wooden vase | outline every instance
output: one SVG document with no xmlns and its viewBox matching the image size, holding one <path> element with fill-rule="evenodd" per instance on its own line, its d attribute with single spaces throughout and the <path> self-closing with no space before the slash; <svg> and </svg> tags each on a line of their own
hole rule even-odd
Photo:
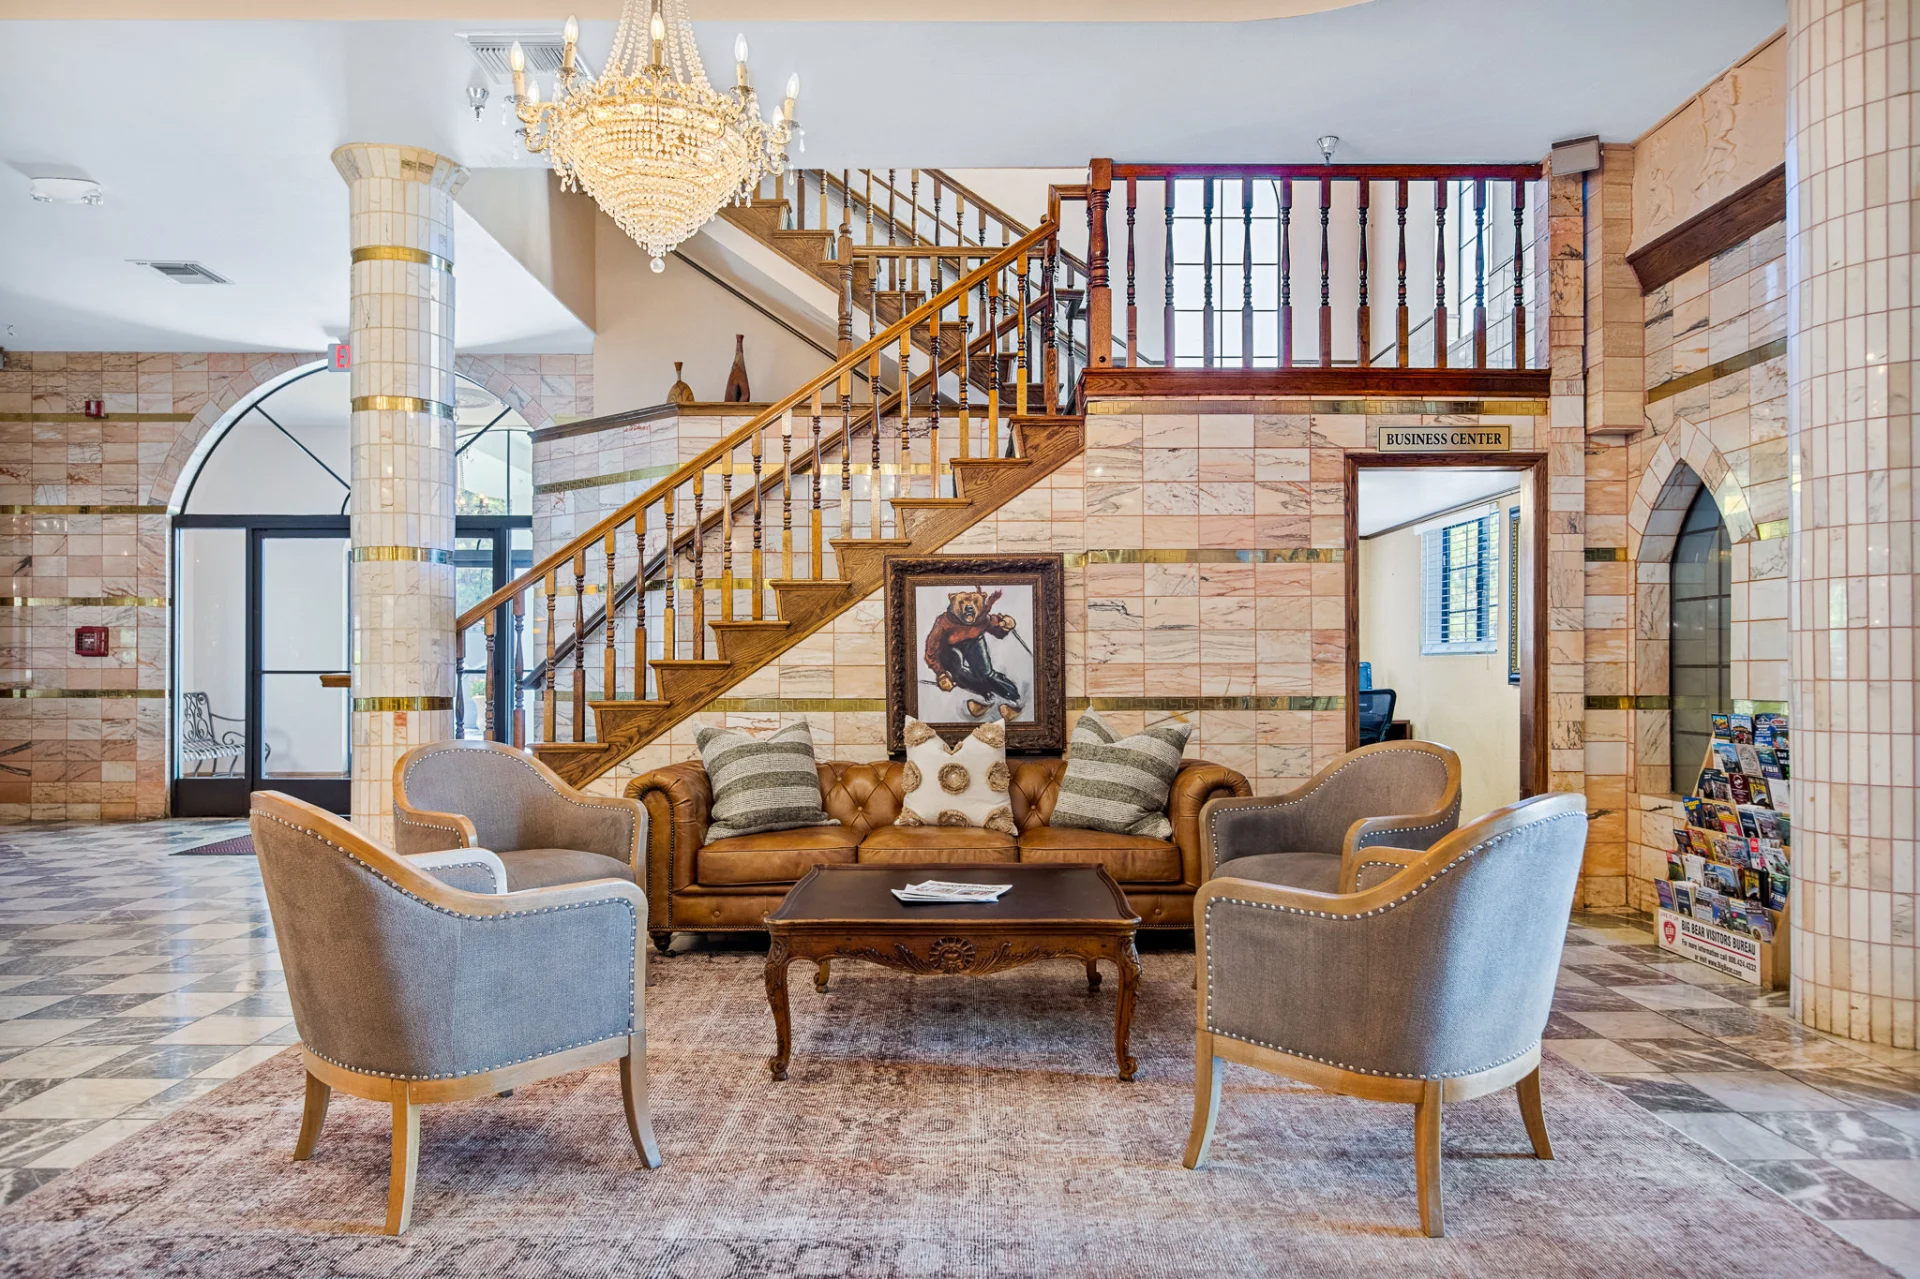
<svg viewBox="0 0 1920 1279">
<path fill-rule="evenodd" d="M 726 385 L 723 401 L 729 403 L 749 403 L 751 399 L 748 377 L 744 355 L 744 334 L 737 334 L 735 358 Z"/>
</svg>

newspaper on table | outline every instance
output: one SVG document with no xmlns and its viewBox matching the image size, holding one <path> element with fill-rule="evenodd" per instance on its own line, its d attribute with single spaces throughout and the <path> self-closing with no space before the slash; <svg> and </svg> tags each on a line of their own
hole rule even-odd
<svg viewBox="0 0 1920 1279">
<path fill-rule="evenodd" d="M 898 900 L 908 903 L 995 903 L 1011 884 L 984 884 L 929 880 L 891 890 Z"/>
</svg>

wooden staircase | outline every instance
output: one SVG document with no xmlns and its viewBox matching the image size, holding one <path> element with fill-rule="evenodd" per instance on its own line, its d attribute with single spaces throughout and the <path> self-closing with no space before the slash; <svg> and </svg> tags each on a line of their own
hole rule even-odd
<svg viewBox="0 0 1920 1279">
<path fill-rule="evenodd" d="M 864 429 L 845 413 L 841 393 L 858 370 L 877 388 L 881 356 L 956 322 L 964 298 L 983 288 L 1004 289 L 1013 272 L 1050 253 L 1056 224 L 1051 220 L 967 270 L 930 298 L 900 298 L 901 315 L 857 347 L 843 337 L 843 354 L 834 364 L 461 615 L 456 621 L 457 661 L 465 667 L 469 628 L 484 626 L 487 648 L 486 735 L 528 748 L 570 783 L 584 785 L 694 713 L 882 587 L 888 557 L 934 553 L 1083 452 L 1084 419 L 1041 412 L 996 419 L 997 406 L 976 403 L 962 416 L 933 417 L 935 387 L 906 404 L 871 390 Z M 957 339 L 941 365 L 1002 369 L 1008 354 L 984 343 L 962 349 Z M 508 678 L 515 710 L 496 723 L 495 679 Z M 604 606 L 589 625 L 585 602 L 590 564 Z M 545 660 L 528 645 L 524 626 L 545 619 Z M 763 553 L 791 566 L 792 577 L 763 577 Z M 531 717 L 520 706 L 528 667 L 537 673 Z M 563 734 L 555 704 L 569 691 L 575 714 Z M 636 659 L 623 674 L 616 650 L 631 635 Z M 891 449 L 891 485 L 879 484 L 883 444 Z M 596 648 L 599 689 L 589 690 L 588 653 Z M 572 641 L 558 649 L 556 632 L 563 621 L 572 622 Z M 868 476 L 864 492 L 850 478 L 855 466 Z M 622 591 L 620 559 L 625 554 L 631 579 Z M 690 608 L 675 602 L 691 578 Z M 835 500 L 823 511 L 823 491 L 837 485 Z M 776 494 L 783 509 L 767 517 Z M 736 490 L 734 476 L 752 476 Z"/>
</svg>

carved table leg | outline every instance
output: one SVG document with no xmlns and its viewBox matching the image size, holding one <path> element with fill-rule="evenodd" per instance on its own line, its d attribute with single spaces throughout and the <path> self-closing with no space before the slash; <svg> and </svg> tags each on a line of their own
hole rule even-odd
<svg viewBox="0 0 1920 1279">
<path fill-rule="evenodd" d="M 814 981 L 817 991 L 822 993 L 827 992 L 830 974 L 830 959 L 820 959 Z"/>
<path fill-rule="evenodd" d="M 1098 991 L 1102 979 L 1095 959 L 1089 958 L 1085 960 L 1088 989 L 1090 994 Z"/>
<path fill-rule="evenodd" d="M 1130 936 L 1120 943 L 1117 956 L 1120 980 L 1116 1011 L 1115 1047 L 1120 1079 L 1127 1082 L 1133 1079 L 1138 1065 L 1129 1052 L 1131 1024 L 1133 1017 L 1140 967 L 1134 941 Z"/>
<path fill-rule="evenodd" d="M 790 960 L 790 946 L 785 938 L 776 936 L 771 941 L 765 969 L 767 995 L 774 1019 L 777 1039 L 776 1053 L 767 1062 L 773 1081 L 785 1081 L 791 1053 L 791 1034 L 787 971 Z"/>
</svg>

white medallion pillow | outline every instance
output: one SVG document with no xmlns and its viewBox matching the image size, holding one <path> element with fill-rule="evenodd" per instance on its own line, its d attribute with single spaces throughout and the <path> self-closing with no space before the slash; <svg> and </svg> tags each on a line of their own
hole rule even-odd
<svg viewBox="0 0 1920 1279">
<path fill-rule="evenodd" d="M 1001 720 L 981 725 L 951 748 L 927 725 L 908 716 L 902 731 L 908 754 L 903 776 L 903 805 L 895 824 L 903 827 L 930 825 L 983 828 L 1018 836 L 1010 803 L 1010 773 L 1005 754 L 1006 731 Z"/>
</svg>

